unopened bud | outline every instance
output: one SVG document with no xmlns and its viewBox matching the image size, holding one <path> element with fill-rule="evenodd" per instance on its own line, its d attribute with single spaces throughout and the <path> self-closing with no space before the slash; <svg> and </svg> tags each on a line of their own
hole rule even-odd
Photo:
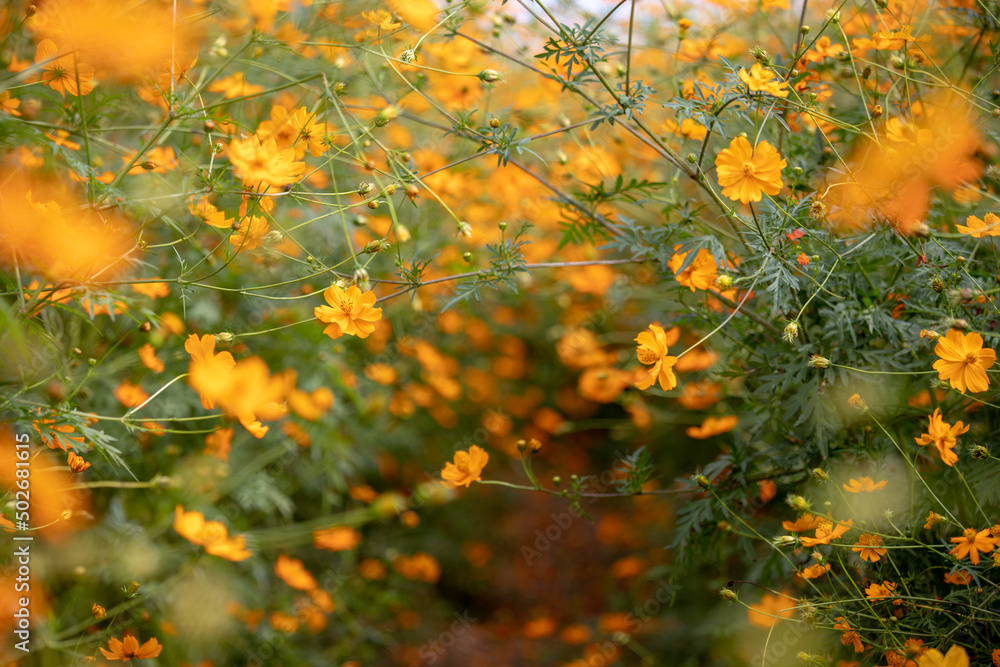
<svg viewBox="0 0 1000 667">
<path fill-rule="evenodd" d="M 968 450 L 972 458 L 979 460 L 986 460 L 989 456 L 989 450 L 984 446 L 976 444 L 970 446 Z"/>
<path fill-rule="evenodd" d="M 719 595 L 724 599 L 730 602 L 734 602 L 738 601 L 738 594 L 730 588 L 723 588 L 719 590 Z"/>
<path fill-rule="evenodd" d="M 793 321 L 787 324 L 784 329 L 782 335 L 782 339 L 790 344 L 798 338 L 799 330 L 797 322 Z"/>
<path fill-rule="evenodd" d="M 805 511 L 810 507 L 808 502 L 802 495 L 789 494 L 784 501 L 793 509 L 801 512 Z"/>
<path fill-rule="evenodd" d="M 392 104 L 382 109 L 376 116 L 374 123 L 377 127 L 383 127 L 396 118 L 397 118 L 400 112 L 398 108 Z"/>
<path fill-rule="evenodd" d="M 789 547 L 794 546 L 798 543 L 798 539 L 796 537 L 788 535 L 780 535 L 782 536 L 777 536 L 772 540 L 772 544 L 777 548 Z"/>
<path fill-rule="evenodd" d="M 706 489 L 710 488 L 711 484 L 710 480 L 705 476 L 701 474 L 694 475 L 694 481 L 701 487 Z"/>
<path fill-rule="evenodd" d="M 810 358 L 808 362 L 809 367 L 825 369 L 831 367 L 831 361 L 828 359 L 819 355 L 813 354 Z"/>
<path fill-rule="evenodd" d="M 102 606 L 96 603 L 94 603 L 91 610 L 93 615 L 96 620 L 103 620 L 106 616 L 106 609 Z"/>
<path fill-rule="evenodd" d="M 485 69 L 478 76 L 480 80 L 486 83 L 504 82 L 504 77 L 497 71 L 490 69 Z"/>
<path fill-rule="evenodd" d="M 500 121 L 496 118 L 495 117 L 490 119 L 489 124 L 490 128 L 496 129 L 500 127 Z"/>
<path fill-rule="evenodd" d="M 826 481 L 829 477 L 827 472 L 822 469 L 817 467 L 811 470 L 811 473 L 814 478 L 820 481 Z"/>
</svg>

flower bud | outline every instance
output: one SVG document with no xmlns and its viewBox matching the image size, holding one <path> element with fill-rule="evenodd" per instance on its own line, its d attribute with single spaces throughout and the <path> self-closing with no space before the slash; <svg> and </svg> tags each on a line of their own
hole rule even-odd
<svg viewBox="0 0 1000 667">
<path fill-rule="evenodd" d="M 727 290 L 732 287 L 733 283 L 733 277 L 727 274 L 722 274 L 717 277 L 715 281 L 716 286 L 723 290 Z"/>
<path fill-rule="evenodd" d="M 490 69 L 485 69 L 478 76 L 480 80 L 486 83 L 505 82 L 504 77 L 497 71 Z"/>
<path fill-rule="evenodd" d="M 986 460 L 989 456 L 989 451 L 985 446 L 974 444 L 967 448 L 972 458 L 979 460 Z"/>
<path fill-rule="evenodd" d="M 497 118 L 493 117 L 494 118 L 491 118 L 489 122 L 489 126 L 494 129 L 496 129 L 500 127 L 500 122 Z"/>
<path fill-rule="evenodd" d="M 798 338 L 799 330 L 797 322 L 791 320 L 785 327 L 782 334 L 782 339 L 790 344 Z"/>
<path fill-rule="evenodd" d="M 102 606 L 96 603 L 93 603 L 91 611 L 92 611 L 92 614 L 96 620 L 103 620 L 106 616 L 106 609 Z"/>
<path fill-rule="evenodd" d="M 730 602 L 734 602 L 738 601 L 738 594 L 730 588 L 723 588 L 719 590 L 719 595 L 724 599 Z"/>
<path fill-rule="evenodd" d="M 462 236 L 466 238 L 472 238 L 472 226 L 462 220 L 457 226 L 456 233 L 458 236 Z"/>
<path fill-rule="evenodd" d="M 398 117 L 400 112 L 399 108 L 394 105 L 389 105 L 379 111 L 374 121 L 375 127 L 383 127 L 393 120 Z"/>
<path fill-rule="evenodd" d="M 131 581 L 124 590 L 127 597 L 134 597 L 137 593 L 138 589 L 140 588 L 140 584 L 135 581 Z"/>
<path fill-rule="evenodd" d="M 696 474 L 693 479 L 701 487 L 706 489 L 710 488 L 711 484 L 710 480 L 705 476 L 701 474 Z"/>
<path fill-rule="evenodd" d="M 829 477 L 828 473 L 821 468 L 818 467 L 811 470 L 811 473 L 814 478 L 820 481 L 826 481 Z"/>
<path fill-rule="evenodd" d="M 791 494 L 786 497 L 785 502 L 793 509 L 797 511 L 803 512 L 809 509 L 809 503 L 804 497 L 800 495 Z"/>
<path fill-rule="evenodd" d="M 214 335 L 218 342 L 225 344 L 231 343 L 234 339 L 234 335 L 229 332 L 222 332 Z"/>
<path fill-rule="evenodd" d="M 854 393 L 848 400 L 849 405 L 854 408 L 864 412 L 868 411 L 868 404 L 862 399 L 858 393 Z"/>
<path fill-rule="evenodd" d="M 831 367 L 831 361 L 828 359 L 819 355 L 813 354 L 810 358 L 808 362 L 808 366 L 814 368 L 819 368 L 823 369 Z"/>
<path fill-rule="evenodd" d="M 782 535 L 773 537 L 772 544 L 777 548 L 788 547 L 795 546 L 798 542 L 798 538 L 788 535 Z"/>
<path fill-rule="evenodd" d="M 416 52 L 412 49 L 407 49 L 402 51 L 399 58 L 403 62 L 409 64 L 416 61 Z"/>
<path fill-rule="evenodd" d="M 366 205 L 370 209 L 374 210 L 378 208 L 381 202 L 377 199 L 373 199 L 368 201 Z"/>
</svg>

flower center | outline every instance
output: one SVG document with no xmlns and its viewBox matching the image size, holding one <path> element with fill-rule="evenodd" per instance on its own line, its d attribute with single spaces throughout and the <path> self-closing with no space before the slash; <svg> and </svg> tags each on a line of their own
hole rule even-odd
<svg viewBox="0 0 1000 667">
<path fill-rule="evenodd" d="M 977 535 L 978 530 L 977 532 L 975 528 L 970 528 L 963 531 L 963 534 L 966 539 L 970 541 L 974 541 Z"/>
<path fill-rule="evenodd" d="M 653 364 L 658 358 L 658 356 L 654 350 L 645 346 L 640 346 L 637 350 L 637 357 L 640 362 L 647 365 Z"/>
<path fill-rule="evenodd" d="M 975 364 L 978 362 L 979 356 L 977 352 L 967 352 L 965 356 L 965 363 L 970 364 Z"/>
<path fill-rule="evenodd" d="M 743 172 L 745 176 L 750 176 L 754 174 L 754 168 L 753 164 L 749 163 L 743 163 Z"/>
</svg>

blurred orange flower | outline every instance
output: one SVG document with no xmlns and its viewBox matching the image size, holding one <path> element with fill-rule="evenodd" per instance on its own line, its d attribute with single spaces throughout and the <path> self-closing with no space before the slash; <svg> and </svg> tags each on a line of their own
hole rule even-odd
<svg viewBox="0 0 1000 667">
<path fill-rule="evenodd" d="M 446 463 L 441 473 L 445 486 L 452 488 L 460 486 L 469 487 L 472 482 L 481 480 L 481 473 L 489 459 L 488 452 L 473 444 L 467 451 L 457 451 L 454 456 L 454 463 L 450 462 Z"/>
<path fill-rule="evenodd" d="M 183 506 L 177 505 L 175 509 L 174 530 L 180 535 L 194 544 L 204 547 L 207 553 L 232 561 L 241 561 L 253 555 L 246 548 L 246 539 L 243 535 L 229 539 L 227 529 L 222 523 L 215 521 L 206 521 L 203 514 L 195 511 L 185 512 Z"/>
<path fill-rule="evenodd" d="M 707 417 L 701 425 L 689 427 L 686 430 L 687 435 L 696 439 L 706 439 L 732 430 L 738 422 L 738 418 L 734 415 L 730 415 L 719 418 L 713 417 Z"/>
<path fill-rule="evenodd" d="M 301 560 L 293 558 L 283 555 L 279 555 L 274 566 L 275 573 L 287 584 L 293 588 L 300 590 L 307 591 L 313 590 L 318 587 L 318 583 L 314 577 L 304 566 Z"/>
<path fill-rule="evenodd" d="M 162 646 L 158 642 L 156 638 L 151 638 L 140 646 L 138 640 L 130 634 L 125 634 L 122 640 L 111 637 L 108 642 L 108 651 L 102 647 L 98 647 L 106 659 L 116 661 L 120 660 L 126 661 L 156 658 L 162 650 Z"/>
<path fill-rule="evenodd" d="M 842 484 L 844 490 L 852 493 L 871 492 L 882 488 L 886 486 L 888 480 L 882 480 L 877 483 L 870 477 L 865 476 L 857 479 L 853 478 L 849 480 L 849 484 Z"/>
<path fill-rule="evenodd" d="M 751 605 L 748 609 L 748 619 L 751 624 L 759 628 L 769 629 L 780 620 L 793 617 L 795 613 L 795 608 L 798 602 L 785 591 L 776 595 L 769 593 L 765 593 L 758 604 Z"/>
</svg>

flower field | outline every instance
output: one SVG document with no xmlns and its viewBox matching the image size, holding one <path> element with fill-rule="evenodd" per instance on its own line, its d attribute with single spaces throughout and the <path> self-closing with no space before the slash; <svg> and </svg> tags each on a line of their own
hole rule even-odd
<svg viewBox="0 0 1000 667">
<path fill-rule="evenodd" d="M 669 666 L 1000 667 L 1000 329 L 1000 6 L 985 0 L 589 0 L 7 0 L 0 24 L 0 664 L 232 666 Z"/>
</svg>

